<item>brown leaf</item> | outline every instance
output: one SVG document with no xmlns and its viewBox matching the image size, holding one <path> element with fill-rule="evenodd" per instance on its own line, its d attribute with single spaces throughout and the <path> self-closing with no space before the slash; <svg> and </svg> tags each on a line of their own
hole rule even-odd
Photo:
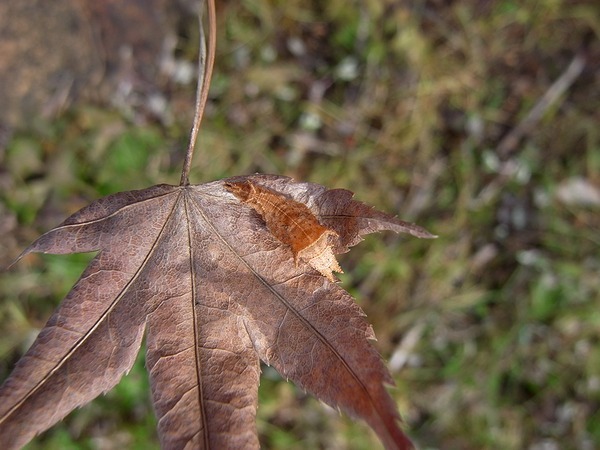
<svg viewBox="0 0 600 450">
<path fill-rule="evenodd" d="M 330 190 L 312 183 L 297 183 L 283 176 L 253 175 L 198 185 L 179 186 L 159 185 L 143 190 L 115 194 L 94 202 L 39 238 L 24 252 L 65 253 L 100 251 L 0 389 L 0 441 L 3 449 L 18 448 L 73 410 L 112 388 L 132 366 L 145 330 L 147 338 L 147 361 L 161 444 L 165 448 L 258 448 L 255 420 L 260 360 L 272 365 L 282 374 L 327 403 L 368 422 L 388 449 L 411 448 L 399 425 L 399 417 L 394 403 L 384 386 L 393 382 L 374 347 L 367 341 L 375 337 L 362 312 L 346 291 L 314 269 L 295 246 L 274 232 L 260 203 L 243 202 L 231 192 L 233 186 L 259 186 L 279 201 L 285 199 L 311 217 L 335 241 L 328 246 L 337 254 L 356 244 L 364 234 L 389 229 L 428 238 L 434 237 L 416 225 L 408 224 L 353 200 L 350 191 Z"/>
</svg>

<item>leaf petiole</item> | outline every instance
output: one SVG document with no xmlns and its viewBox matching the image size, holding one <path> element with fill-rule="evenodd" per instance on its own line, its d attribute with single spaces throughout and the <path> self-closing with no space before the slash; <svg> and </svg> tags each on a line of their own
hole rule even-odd
<svg viewBox="0 0 600 450">
<path fill-rule="evenodd" d="M 189 185 L 189 174 L 194 151 L 200 126 L 207 101 L 214 64 L 216 47 L 216 13 L 214 0 L 207 0 L 208 22 L 208 47 L 206 44 L 202 13 L 199 14 L 200 43 L 198 80 L 196 94 L 195 113 L 187 151 L 185 158 L 180 181 L 180 186 L 185 186 Z"/>
</svg>

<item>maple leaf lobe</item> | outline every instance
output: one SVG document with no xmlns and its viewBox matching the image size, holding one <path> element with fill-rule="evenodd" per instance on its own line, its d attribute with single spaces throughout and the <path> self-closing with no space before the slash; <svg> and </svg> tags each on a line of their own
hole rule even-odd
<svg viewBox="0 0 600 450">
<path fill-rule="evenodd" d="M 336 232 L 322 225 L 312 211 L 304 204 L 274 190 L 256 183 L 250 180 L 235 182 L 226 182 L 225 187 L 244 203 L 248 204 L 252 208 L 260 215 L 270 232 L 281 242 L 289 246 L 293 252 L 294 260 L 297 266 L 299 260 L 304 260 L 313 268 L 331 281 L 335 281 L 333 272 L 343 273 L 336 259 L 332 248 L 339 236 Z"/>
</svg>

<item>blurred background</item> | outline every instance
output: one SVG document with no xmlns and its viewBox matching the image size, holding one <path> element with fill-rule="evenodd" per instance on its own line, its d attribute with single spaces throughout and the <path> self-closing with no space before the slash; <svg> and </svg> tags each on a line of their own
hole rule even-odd
<svg viewBox="0 0 600 450">
<path fill-rule="evenodd" d="M 441 236 L 434 242 L 390 234 L 372 236 L 341 258 L 342 282 L 365 311 L 379 339 L 374 344 L 386 360 L 397 384 L 391 391 L 404 418 L 406 430 L 421 449 L 592 449 L 600 447 L 600 9 L 597 0 L 342 1 L 218 0 L 218 50 L 211 93 L 190 178 L 194 184 L 252 172 L 276 173 L 354 191 L 357 198 L 420 225 Z M 195 1 L 1 0 L 0 19 L 0 266 L 7 267 L 31 241 L 83 206 L 107 194 L 162 183 L 177 184 L 193 115 L 198 37 Z M 28 449 L 158 449 L 143 353 L 132 371 L 112 392 L 77 411 L 29 445 Z M 324 405 L 265 367 L 260 388 L 258 428 L 264 449 L 370 449 L 381 447 L 371 430 Z M 92 256 L 36 256 L 0 273 L 0 381 L 5 378 Z"/>
</svg>

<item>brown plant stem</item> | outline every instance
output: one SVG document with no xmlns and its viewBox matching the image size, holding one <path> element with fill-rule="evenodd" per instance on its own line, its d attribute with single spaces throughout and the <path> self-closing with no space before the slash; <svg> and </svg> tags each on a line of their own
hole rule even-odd
<svg viewBox="0 0 600 450">
<path fill-rule="evenodd" d="M 208 21 L 209 35 L 207 48 L 204 29 L 202 21 L 202 14 L 199 15 L 200 43 L 198 80 L 196 94 L 195 112 L 192 129 L 180 180 L 180 186 L 185 186 L 189 185 L 189 174 L 194 151 L 200 126 L 207 101 L 212 74 L 215 60 L 216 40 L 216 16 L 214 0 L 207 0 Z"/>
</svg>

